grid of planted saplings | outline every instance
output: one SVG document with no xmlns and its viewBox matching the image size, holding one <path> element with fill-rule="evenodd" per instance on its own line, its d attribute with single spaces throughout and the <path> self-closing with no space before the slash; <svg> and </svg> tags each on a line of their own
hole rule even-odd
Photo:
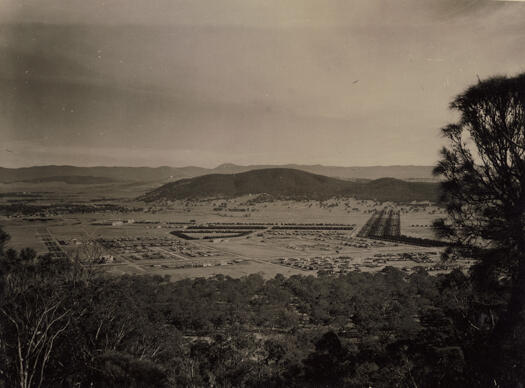
<svg viewBox="0 0 525 388">
<path fill-rule="evenodd" d="M 358 233 L 358 237 L 360 237 L 406 244 L 419 246 L 432 247 L 440 247 L 449 245 L 449 242 L 445 241 L 407 236 L 401 234 L 400 227 L 400 211 L 385 206 L 381 211 L 375 211 Z"/>
<path fill-rule="evenodd" d="M 400 236 L 400 212 L 389 207 L 385 207 L 380 211 L 375 211 L 359 232 L 357 237 L 396 237 Z"/>
</svg>

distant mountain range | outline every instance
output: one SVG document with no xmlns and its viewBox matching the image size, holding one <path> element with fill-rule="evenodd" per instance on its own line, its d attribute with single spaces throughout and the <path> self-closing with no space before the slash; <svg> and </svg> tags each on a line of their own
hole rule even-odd
<svg viewBox="0 0 525 388">
<path fill-rule="evenodd" d="M 65 166 L 51 166 L 39 166 L 13 169 L 9 168 L 0 168 L 0 182 L 4 183 L 30 180 L 61 176 L 93 177 L 108 178 L 119 181 L 138 181 L 142 182 L 161 181 L 165 181 L 171 179 L 177 179 L 196 176 L 206 174 L 208 169 L 197 167 L 183 167 L 179 168 L 165 167 L 159 167 L 155 168 L 149 167 L 87 167 Z"/>
<path fill-rule="evenodd" d="M 13 182 L 37 180 L 54 177 L 75 177 L 109 178 L 116 181 L 161 182 L 172 181 L 184 178 L 188 178 L 210 174 L 236 174 L 249 171 L 272 168 L 285 168 L 299 170 L 335 178 L 354 180 L 367 179 L 371 180 L 386 177 L 412 181 L 424 181 L 431 182 L 437 180 L 432 175 L 433 166 L 383 166 L 361 167 L 345 167 L 314 165 L 298 165 L 294 164 L 282 165 L 257 165 L 243 166 L 232 164 L 224 164 L 212 169 L 192 166 L 184 167 L 92 167 L 60 166 L 39 166 L 13 169 L 0 167 L 0 182 L 4 183 Z"/>
<path fill-rule="evenodd" d="M 72 176 L 54 176 L 37 178 L 24 180 L 19 182 L 30 183 L 40 183 L 57 182 L 69 184 L 104 184 L 116 182 L 116 180 L 112 178 L 95 176 L 82 176 L 74 175 Z"/>
<path fill-rule="evenodd" d="M 280 168 L 271 168 L 232 174 L 213 174 L 186 179 L 168 183 L 146 194 L 139 199 L 146 201 L 188 199 L 211 198 L 232 198 L 249 194 L 268 194 L 276 198 L 297 199 L 314 199 L 318 200 L 336 197 L 353 197 L 359 199 L 372 199 L 380 201 L 408 202 L 416 200 L 421 201 L 426 200 L 433 201 L 437 199 L 439 187 L 437 183 L 409 182 L 392 178 L 385 178 L 369 181 L 348 181 L 316 174 L 294 169 Z"/>
</svg>

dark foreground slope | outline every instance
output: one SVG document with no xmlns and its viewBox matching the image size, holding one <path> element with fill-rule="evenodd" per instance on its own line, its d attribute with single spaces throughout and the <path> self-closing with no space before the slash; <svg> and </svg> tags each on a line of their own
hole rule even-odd
<svg viewBox="0 0 525 388">
<path fill-rule="evenodd" d="M 236 174 L 214 174 L 185 179 L 166 184 L 144 195 L 140 199 L 147 201 L 207 198 L 231 198 L 249 194 L 269 194 L 276 198 L 297 199 L 325 199 L 333 197 L 354 197 L 360 199 L 369 199 L 402 202 L 417 200 L 436 200 L 437 196 L 438 185 L 433 183 L 407 182 L 391 178 L 384 178 L 367 182 L 350 182 L 293 169 L 274 168 L 270 169 L 255 170 Z"/>
</svg>

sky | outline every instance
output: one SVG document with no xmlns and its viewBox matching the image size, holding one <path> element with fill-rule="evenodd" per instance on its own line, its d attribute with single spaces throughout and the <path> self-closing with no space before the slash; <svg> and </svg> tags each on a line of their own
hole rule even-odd
<svg viewBox="0 0 525 388">
<path fill-rule="evenodd" d="M 458 117 L 447 108 L 451 100 L 466 87 L 492 75 L 514 75 L 525 71 L 525 2 L 485 0 L 45 0 L 0 0 L 0 167 L 18 167 L 47 164 L 133 166 L 214 166 L 224 163 L 251 164 L 317 164 L 347 166 L 388 165 L 433 165 L 439 158 L 439 149 L 445 144 L 439 129 Z"/>
</svg>

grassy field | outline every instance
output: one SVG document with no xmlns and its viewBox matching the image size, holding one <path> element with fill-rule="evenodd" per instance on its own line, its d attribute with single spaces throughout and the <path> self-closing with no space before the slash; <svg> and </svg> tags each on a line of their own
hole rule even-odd
<svg viewBox="0 0 525 388">
<path fill-rule="evenodd" d="M 421 212 L 422 211 L 415 213 L 401 214 L 401 234 L 409 236 L 432 239 L 436 238 L 435 234 L 432 228 L 432 224 L 434 220 L 440 217 L 444 217 L 444 213 L 437 213 Z"/>
<path fill-rule="evenodd" d="M 10 239 L 8 243 L 8 247 L 18 250 L 25 248 L 31 248 L 35 250 L 38 254 L 42 254 L 47 253 L 47 249 L 41 240 L 37 236 L 38 226 L 28 225 L 18 225 L 14 224 L 4 223 L 1 227 L 10 235 Z"/>
</svg>

